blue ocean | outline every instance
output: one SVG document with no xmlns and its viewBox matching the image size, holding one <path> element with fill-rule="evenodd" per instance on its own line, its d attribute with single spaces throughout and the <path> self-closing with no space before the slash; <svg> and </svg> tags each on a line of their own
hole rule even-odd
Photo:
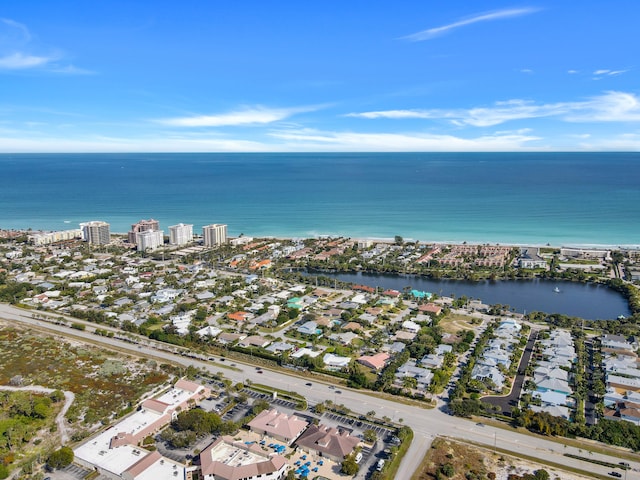
<svg viewBox="0 0 640 480">
<path fill-rule="evenodd" d="M 392 238 L 397 235 L 419 241 L 527 244 L 640 246 L 640 153 L 352 153 L 215 154 L 0 154 L 0 228 L 59 230 L 77 227 L 79 221 L 104 220 L 111 224 L 113 232 L 125 232 L 139 219 L 156 217 L 166 233 L 168 226 L 181 222 L 194 224 L 196 232 L 206 223 L 227 223 L 230 235 L 301 237 L 339 235 L 360 238 Z"/>
</svg>

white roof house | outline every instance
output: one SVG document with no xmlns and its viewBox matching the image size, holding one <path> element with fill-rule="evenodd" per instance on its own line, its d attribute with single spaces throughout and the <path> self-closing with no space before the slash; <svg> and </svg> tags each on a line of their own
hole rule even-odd
<svg viewBox="0 0 640 480">
<path fill-rule="evenodd" d="M 336 355 L 328 353 L 323 356 L 323 362 L 327 368 L 332 369 L 339 369 L 347 367 L 351 361 L 350 357 L 345 357 Z"/>
<path fill-rule="evenodd" d="M 417 333 L 420 331 L 421 327 L 420 325 L 410 320 L 407 320 L 402 323 L 402 327 L 403 329 L 412 333 Z"/>
<path fill-rule="evenodd" d="M 488 366 L 480 364 L 476 364 L 472 371 L 471 378 L 482 381 L 487 380 L 491 380 L 495 385 L 497 390 L 501 390 L 503 387 L 505 378 L 503 374 L 495 367 Z"/>
</svg>

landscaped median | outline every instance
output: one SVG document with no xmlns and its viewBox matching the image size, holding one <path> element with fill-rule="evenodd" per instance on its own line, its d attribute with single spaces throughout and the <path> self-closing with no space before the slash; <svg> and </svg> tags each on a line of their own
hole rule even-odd
<svg viewBox="0 0 640 480">
<path fill-rule="evenodd" d="M 279 398 L 291 401 L 296 403 L 296 410 L 306 410 L 308 406 L 305 398 L 299 394 L 294 392 L 291 392 L 260 384 L 252 383 L 245 385 L 249 388 L 258 392 L 266 394 L 271 395 L 275 392 Z"/>
</svg>

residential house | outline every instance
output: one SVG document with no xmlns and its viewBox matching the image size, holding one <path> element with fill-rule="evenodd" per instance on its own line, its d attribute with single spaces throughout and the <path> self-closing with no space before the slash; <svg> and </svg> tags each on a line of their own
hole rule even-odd
<svg viewBox="0 0 640 480">
<path fill-rule="evenodd" d="M 308 321 L 303 324 L 297 328 L 297 332 L 306 335 L 318 335 L 322 333 L 322 330 L 318 328 L 317 322 L 313 321 Z"/>
<path fill-rule="evenodd" d="M 326 368 L 330 370 L 339 370 L 348 366 L 351 360 L 349 357 L 338 356 L 331 353 L 328 353 L 323 356 L 323 362 Z"/>
<path fill-rule="evenodd" d="M 373 370 L 378 371 L 385 367 L 387 363 L 390 358 L 390 355 L 386 353 L 379 353 L 369 356 L 363 356 L 359 357 L 356 361 L 361 364 Z"/>
</svg>

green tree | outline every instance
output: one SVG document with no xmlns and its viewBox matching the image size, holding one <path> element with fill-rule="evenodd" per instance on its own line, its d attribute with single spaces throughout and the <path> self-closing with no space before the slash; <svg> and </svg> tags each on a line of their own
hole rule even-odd
<svg viewBox="0 0 640 480">
<path fill-rule="evenodd" d="M 58 469 L 66 467 L 72 463 L 74 459 L 74 454 L 73 450 L 69 447 L 64 446 L 54 452 L 50 455 L 47 461 L 48 466 L 53 469 Z"/>
<path fill-rule="evenodd" d="M 452 464 L 448 463 L 441 467 L 441 470 L 442 474 L 449 478 L 453 477 L 455 474 L 455 470 Z"/>
<path fill-rule="evenodd" d="M 347 475 L 353 476 L 358 473 L 359 467 L 355 460 L 355 458 L 353 454 L 346 456 L 342 463 L 341 468 L 341 472 Z"/>
<path fill-rule="evenodd" d="M 377 437 L 375 430 L 369 429 L 368 429 L 364 431 L 363 436 L 364 440 L 367 442 L 372 443 L 376 441 Z"/>
<path fill-rule="evenodd" d="M 539 469 L 534 472 L 535 479 L 538 480 L 549 480 L 550 476 L 548 472 L 547 471 L 543 469 Z"/>
</svg>

